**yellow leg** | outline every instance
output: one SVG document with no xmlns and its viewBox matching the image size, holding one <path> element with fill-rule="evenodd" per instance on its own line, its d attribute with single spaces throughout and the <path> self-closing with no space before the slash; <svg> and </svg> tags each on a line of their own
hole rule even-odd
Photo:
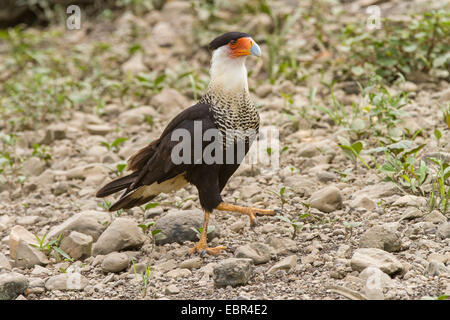
<svg viewBox="0 0 450 320">
<path fill-rule="evenodd" d="M 248 215 L 250 219 L 250 225 L 254 227 L 255 223 L 256 215 L 275 215 L 275 213 L 282 213 L 278 210 L 262 209 L 252 207 L 248 207 L 240 206 L 223 202 L 222 202 L 215 208 L 218 210 L 236 212 L 243 214 Z"/>
<path fill-rule="evenodd" d="M 225 246 L 220 246 L 212 248 L 208 248 L 207 245 L 207 231 L 209 219 L 210 212 L 206 211 L 205 212 L 203 228 L 200 239 L 196 245 L 187 252 L 190 254 L 192 254 L 196 252 L 199 253 L 206 253 L 212 255 L 217 255 L 223 250 L 227 249 L 227 247 Z"/>
</svg>

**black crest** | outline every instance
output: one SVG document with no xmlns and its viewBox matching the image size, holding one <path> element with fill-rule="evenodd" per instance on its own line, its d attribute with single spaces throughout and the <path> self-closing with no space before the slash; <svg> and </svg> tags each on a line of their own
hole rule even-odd
<svg viewBox="0 0 450 320">
<path fill-rule="evenodd" d="M 250 37 L 250 35 L 246 33 L 240 32 L 228 32 L 216 38 L 210 42 L 209 47 L 210 50 L 214 50 L 228 43 L 233 40 L 236 40 L 243 37 Z"/>
</svg>

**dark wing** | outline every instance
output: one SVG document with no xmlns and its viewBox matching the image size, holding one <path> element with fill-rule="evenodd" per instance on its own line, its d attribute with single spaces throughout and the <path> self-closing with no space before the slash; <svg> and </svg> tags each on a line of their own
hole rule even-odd
<svg viewBox="0 0 450 320">
<path fill-rule="evenodd" d="M 133 155 L 128 162 L 128 168 L 134 172 L 130 175 L 113 181 L 106 185 L 97 192 L 97 196 L 101 197 L 126 189 L 119 201 L 112 206 L 109 210 L 114 211 L 120 208 L 129 208 L 149 201 L 156 195 L 149 191 L 149 188 L 142 188 L 145 186 L 149 186 L 156 182 L 160 184 L 168 180 L 175 178 L 190 168 L 191 164 L 174 164 L 171 158 L 172 150 L 180 141 L 172 141 L 172 132 L 177 129 L 186 129 L 193 138 L 194 132 L 194 121 L 201 121 L 203 131 L 207 129 L 215 126 L 212 116 L 208 105 L 199 103 L 183 111 L 172 120 L 165 129 L 159 139 L 155 140 L 150 144 Z M 168 181 L 171 183 L 176 183 L 176 181 Z"/>
</svg>

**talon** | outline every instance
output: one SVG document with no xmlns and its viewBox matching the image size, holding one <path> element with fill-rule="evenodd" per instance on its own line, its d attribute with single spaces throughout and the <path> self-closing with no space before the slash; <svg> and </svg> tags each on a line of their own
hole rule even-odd
<svg viewBox="0 0 450 320">
<path fill-rule="evenodd" d="M 280 214 L 281 215 L 282 214 L 282 210 L 277 208 L 275 208 L 274 210 L 273 208 L 274 214 Z"/>
<path fill-rule="evenodd" d="M 257 220 L 256 218 L 252 218 L 254 219 L 250 221 L 250 226 L 252 229 L 256 227 L 258 223 L 257 224 Z"/>
</svg>

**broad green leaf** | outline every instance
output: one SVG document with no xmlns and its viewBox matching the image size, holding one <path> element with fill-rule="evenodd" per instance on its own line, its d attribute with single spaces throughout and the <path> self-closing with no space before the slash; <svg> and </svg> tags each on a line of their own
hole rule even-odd
<svg viewBox="0 0 450 320">
<path fill-rule="evenodd" d="M 53 247 L 54 250 L 66 259 L 70 261 L 73 261 L 73 259 L 66 253 L 61 249 L 58 247 Z"/>
<path fill-rule="evenodd" d="M 362 143 L 359 141 L 351 145 L 351 148 L 357 153 L 355 154 L 359 154 L 363 147 Z"/>
<path fill-rule="evenodd" d="M 160 204 L 156 202 L 153 202 L 155 203 L 150 202 L 148 203 L 144 206 L 144 210 L 146 211 L 153 208 L 157 207 Z"/>
<path fill-rule="evenodd" d="M 117 138 L 113 141 L 111 145 L 112 147 L 116 147 L 124 142 L 128 140 L 129 139 L 124 137 L 121 137 Z"/>
<path fill-rule="evenodd" d="M 156 229 L 154 231 L 153 229 L 151 233 L 153 237 L 154 235 L 155 237 L 155 235 L 160 233 L 161 231 L 162 233 L 162 230 Z"/>
<path fill-rule="evenodd" d="M 442 135 L 442 133 L 437 129 L 434 130 L 434 135 L 437 140 L 439 141 L 441 139 Z"/>
<path fill-rule="evenodd" d="M 385 163 L 381 166 L 380 170 L 383 172 L 391 173 L 395 173 L 396 171 L 396 169 L 392 166 L 393 165 L 389 163 Z"/>
</svg>

